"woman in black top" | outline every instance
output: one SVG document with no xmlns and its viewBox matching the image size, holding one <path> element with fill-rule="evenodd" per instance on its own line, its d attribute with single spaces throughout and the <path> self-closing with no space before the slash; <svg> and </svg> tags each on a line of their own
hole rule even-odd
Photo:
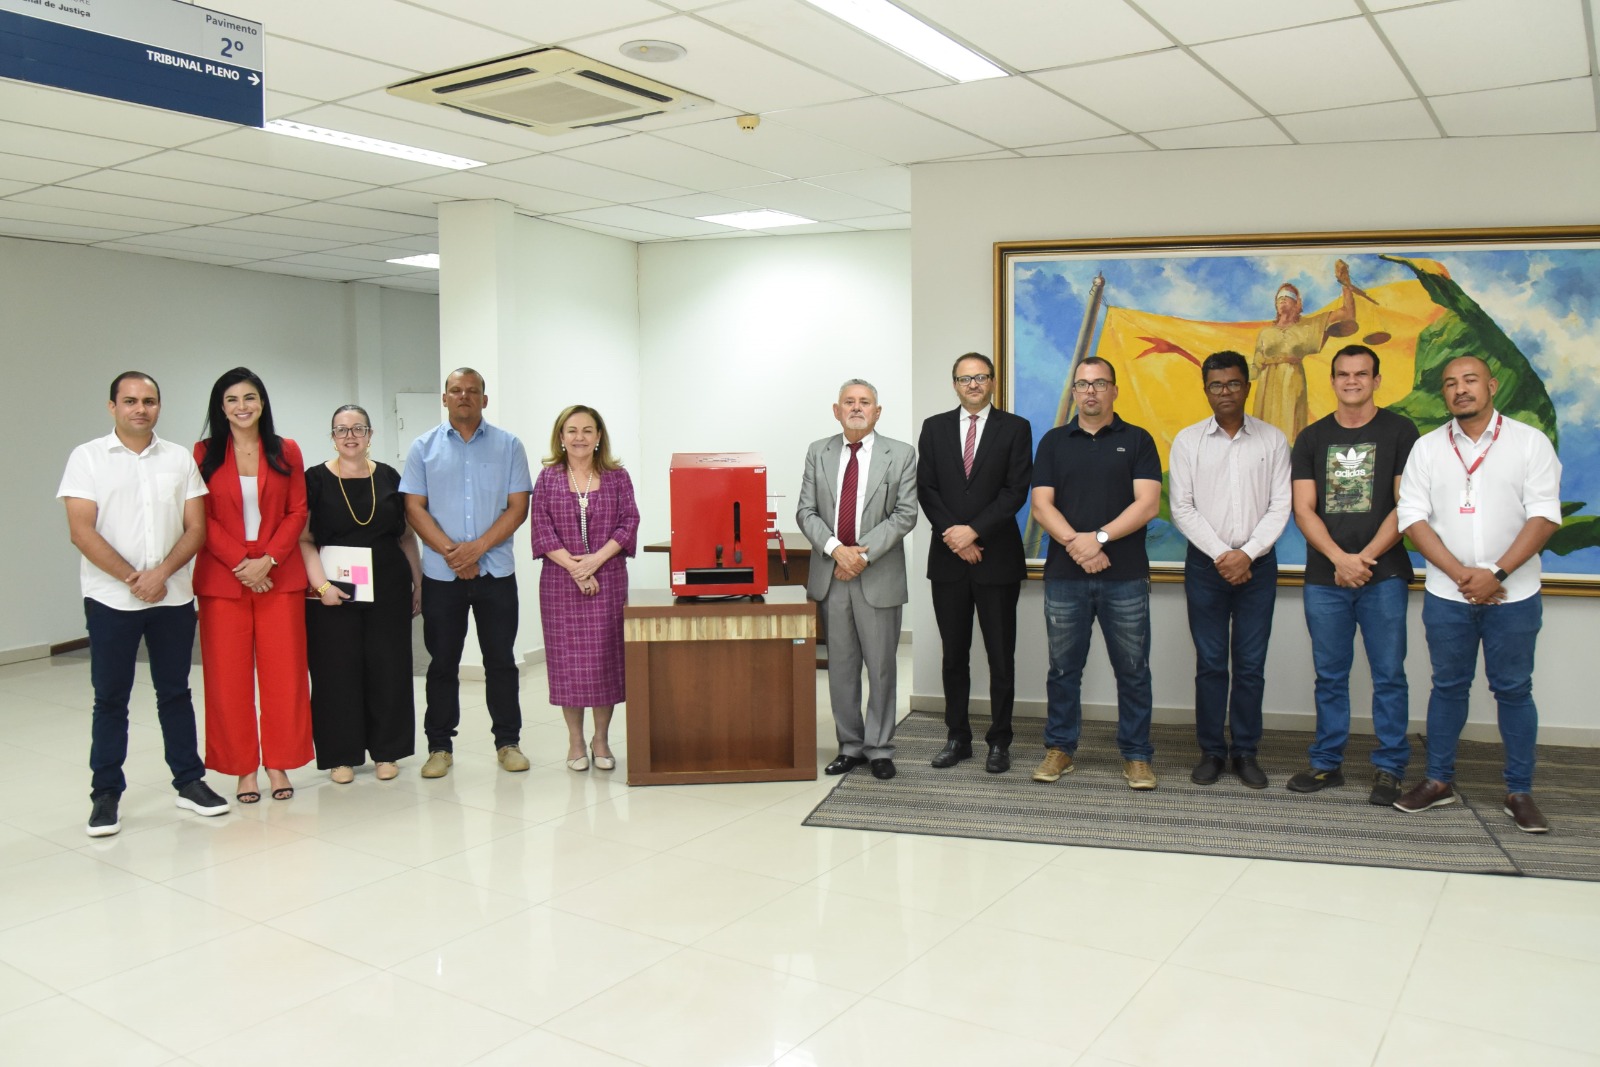
<svg viewBox="0 0 1600 1067">
<path fill-rule="evenodd" d="M 306 615 L 308 662 L 312 686 L 312 718 L 318 768 L 329 769 L 332 781 L 347 785 L 370 751 L 377 779 L 388 780 L 398 775 L 397 761 L 414 753 L 415 722 L 412 665 L 411 621 L 420 609 L 421 570 L 417 539 L 407 525 L 398 471 L 368 457 L 371 423 L 365 409 L 347 404 L 334 412 L 331 434 L 335 458 L 306 467 L 309 519 L 300 543 L 309 581 Z M 333 567 L 326 566 L 320 549 L 355 549 Z"/>
</svg>

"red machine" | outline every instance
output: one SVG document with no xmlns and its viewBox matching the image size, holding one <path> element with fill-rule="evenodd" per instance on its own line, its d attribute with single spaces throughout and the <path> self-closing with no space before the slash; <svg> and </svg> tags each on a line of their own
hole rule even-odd
<svg viewBox="0 0 1600 1067">
<path fill-rule="evenodd" d="M 767 540 L 775 536 L 786 574 L 787 560 L 775 512 L 768 510 L 766 467 L 761 455 L 753 453 L 677 453 L 672 455 L 669 482 L 671 515 L 670 586 L 675 597 L 759 596 L 769 591 Z"/>
</svg>

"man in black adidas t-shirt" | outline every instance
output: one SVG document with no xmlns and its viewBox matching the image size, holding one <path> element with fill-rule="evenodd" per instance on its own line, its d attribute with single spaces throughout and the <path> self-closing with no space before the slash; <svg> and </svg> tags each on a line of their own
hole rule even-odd
<svg viewBox="0 0 1600 1067">
<path fill-rule="evenodd" d="M 1407 632 L 1407 583 L 1414 577 L 1411 563 L 1401 541 L 1395 512 L 1401 473 L 1419 433 L 1410 419 L 1377 407 L 1373 398 L 1380 380 L 1378 355 L 1365 345 L 1348 345 L 1333 356 L 1332 382 L 1338 408 L 1300 433 L 1292 447 L 1291 470 L 1294 516 L 1308 544 L 1303 602 L 1315 667 L 1316 737 L 1309 750 L 1309 768 L 1292 776 L 1286 787 L 1305 794 L 1345 784 L 1341 768 L 1350 726 L 1349 676 L 1357 627 L 1361 631 L 1373 683 L 1372 714 L 1378 745 L 1371 757 L 1376 770 L 1369 801 L 1388 807 L 1398 798 L 1409 758 L 1407 681 L 1404 666 Z"/>
</svg>

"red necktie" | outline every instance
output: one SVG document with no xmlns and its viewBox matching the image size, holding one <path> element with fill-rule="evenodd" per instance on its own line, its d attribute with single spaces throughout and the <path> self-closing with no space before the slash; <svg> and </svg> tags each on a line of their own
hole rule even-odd
<svg viewBox="0 0 1600 1067">
<path fill-rule="evenodd" d="M 970 419 L 963 450 L 963 462 L 965 474 L 969 479 L 972 471 L 976 442 L 976 428 L 978 416 L 974 414 L 969 416 Z"/>
<path fill-rule="evenodd" d="M 848 546 L 854 546 L 856 542 L 856 524 L 857 494 L 859 474 L 858 454 L 862 442 L 848 443 L 851 454 L 845 470 L 840 493 L 838 519 L 836 526 L 836 536 L 841 543 Z"/>
</svg>

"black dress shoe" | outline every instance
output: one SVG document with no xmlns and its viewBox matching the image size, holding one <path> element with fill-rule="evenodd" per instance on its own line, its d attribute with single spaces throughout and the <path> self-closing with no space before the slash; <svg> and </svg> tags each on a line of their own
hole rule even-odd
<svg viewBox="0 0 1600 1067">
<path fill-rule="evenodd" d="M 887 758 L 870 759 L 872 775 L 876 778 L 882 780 L 893 779 L 896 775 L 896 768 L 892 758 Z"/>
<path fill-rule="evenodd" d="M 970 741 L 966 742 L 951 740 L 931 759 L 931 766 L 942 769 L 954 766 L 963 760 L 972 758 L 973 750 Z"/>
<path fill-rule="evenodd" d="M 1268 781 L 1266 774 L 1259 767 L 1256 756 L 1251 755 L 1233 757 L 1231 761 L 1233 771 L 1247 787 L 1254 789 L 1263 789 L 1267 787 Z"/>
<path fill-rule="evenodd" d="M 853 756 L 842 753 L 826 766 L 825 775 L 839 775 L 844 774 L 859 766 L 868 762 L 866 758 L 861 756 Z"/>
<path fill-rule="evenodd" d="M 1218 780 L 1225 766 L 1225 762 L 1222 758 L 1212 755 L 1205 755 L 1193 769 L 1190 776 L 1193 783 L 1199 785 L 1212 785 Z"/>
<path fill-rule="evenodd" d="M 1010 769 L 1011 763 L 1008 747 L 999 745 L 990 745 L 985 764 L 986 773 L 996 774 L 1003 773 Z"/>
</svg>

